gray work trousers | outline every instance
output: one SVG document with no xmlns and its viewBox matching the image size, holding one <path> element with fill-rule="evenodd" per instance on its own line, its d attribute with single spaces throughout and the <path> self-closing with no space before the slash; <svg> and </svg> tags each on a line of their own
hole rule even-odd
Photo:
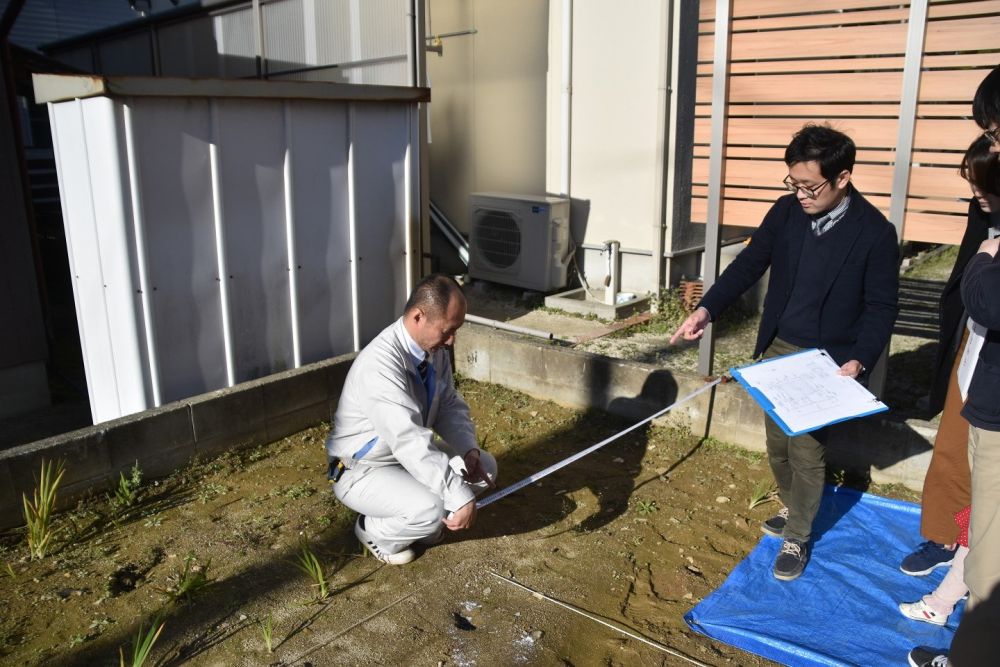
<svg viewBox="0 0 1000 667">
<path fill-rule="evenodd" d="M 808 542 L 811 536 L 812 523 L 818 511 L 825 481 L 825 446 L 829 428 L 824 428 L 800 436 L 790 437 L 770 417 L 765 416 L 766 445 L 769 463 L 777 485 L 781 501 L 789 510 L 782 538 Z M 804 349 L 776 337 L 761 357 L 768 359 L 795 352 Z"/>
<path fill-rule="evenodd" d="M 418 540 L 438 534 L 443 527 L 442 520 L 447 513 L 443 505 L 443 499 L 418 481 L 400 464 L 371 466 L 361 461 L 353 464 L 333 486 L 334 494 L 343 504 L 365 516 L 365 530 L 380 548 L 390 554 L 400 552 Z M 497 475 L 497 464 L 495 458 L 485 450 L 480 450 L 480 462 L 494 481 Z M 486 483 L 480 483 L 469 485 L 477 495 L 486 489 Z M 455 475 L 449 468 L 447 475 Z"/>
</svg>

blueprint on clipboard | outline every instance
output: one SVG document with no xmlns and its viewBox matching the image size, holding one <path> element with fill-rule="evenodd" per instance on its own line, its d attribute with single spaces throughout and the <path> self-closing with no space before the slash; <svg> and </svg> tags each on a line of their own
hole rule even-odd
<svg viewBox="0 0 1000 667">
<path fill-rule="evenodd" d="M 764 361 L 731 371 L 733 376 L 789 436 L 799 435 L 834 423 L 889 410 L 887 406 L 854 379 L 838 375 L 839 367 L 824 350 L 810 349 Z"/>
</svg>

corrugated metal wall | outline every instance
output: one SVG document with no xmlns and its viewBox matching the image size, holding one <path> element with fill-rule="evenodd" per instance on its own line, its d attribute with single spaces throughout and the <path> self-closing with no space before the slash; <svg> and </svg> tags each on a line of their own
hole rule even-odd
<svg viewBox="0 0 1000 667">
<path fill-rule="evenodd" d="M 412 30 L 409 0 L 273 0 L 260 2 L 263 49 L 258 48 L 258 30 L 252 3 L 152 23 L 117 34 L 96 38 L 89 45 L 57 46 L 50 52 L 57 59 L 88 71 L 108 75 L 154 75 L 188 77 L 246 78 L 258 76 L 258 56 L 263 74 L 269 77 L 380 85 L 412 85 L 406 49 Z"/>
<path fill-rule="evenodd" d="M 893 176 L 904 86 L 903 78 L 910 13 L 909 3 L 880 0 L 815 0 L 804 6 L 777 0 L 733 0 L 732 8 L 727 125 L 725 141 L 725 182 L 720 219 L 730 225 L 757 226 L 775 198 L 783 193 L 781 181 L 787 172 L 782 153 L 792 134 L 807 121 L 828 122 L 853 137 L 859 150 L 853 181 L 862 193 L 889 215 L 891 196 L 906 196 L 903 224 L 903 239 L 958 244 L 965 226 L 969 188 L 956 172 L 962 154 L 979 130 L 971 120 L 971 99 L 979 82 L 1000 59 L 1000 2 L 931 2 L 928 9 L 921 62 L 908 192 L 893 193 Z M 702 0 L 701 8 L 692 211 L 692 221 L 706 221 L 710 135 L 715 2 Z"/>
<path fill-rule="evenodd" d="M 401 312 L 416 270 L 418 178 L 416 103 L 288 99 L 173 97 L 97 97 L 49 104 L 78 317 L 94 423 L 350 351 L 364 345 Z"/>
</svg>

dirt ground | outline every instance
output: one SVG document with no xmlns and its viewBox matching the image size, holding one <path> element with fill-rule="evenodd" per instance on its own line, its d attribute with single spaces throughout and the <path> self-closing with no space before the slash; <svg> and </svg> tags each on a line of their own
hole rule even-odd
<svg viewBox="0 0 1000 667">
<path fill-rule="evenodd" d="M 573 465 L 484 509 L 471 533 L 453 534 L 406 567 L 388 567 L 362 555 L 351 529 L 353 514 L 335 502 L 325 481 L 324 425 L 266 446 L 235 452 L 187 467 L 167 479 L 142 484 L 135 506 L 116 512 L 105 497 L 95 497 L 55 519 L 59 532 L 51 556 L 30 562 L 20 531 L 4 535 L 0 549 L 0 605 L 0 663 L 14 665 L 115 665 L 122 646 L 128 656 L 140 626 L 159 616 L 166 623 L 152 653 L 160 665 L 687 665 L 681 654 L 708 665 L 763 665 L 769 662 L 690 632 L 681 616 L 719 585 L 762 536 L 758 524 L 776 509 L 772 502 L 749 511 L 747 503 L 757 482 L 771 477 L 761 456 L 664 426 L 639 429 Z M 495 386 L 461 380 L 460 387 L 472 407 L 483 445 L 497 456 L 504 487 L 630 425 L 602 413 L 580 413 Z M 305 538 L 329 577 L 330 596 L 316 603 L 316 588 L 294 563 Z M 649 646 L 520 588 L 496 575 L 515 581 L 663 646 Z M 210 582 L 185 599 L 177 590 L 185 563 Z M 266 653 L 261 624 L 272 626 L 273 654 Z M 913 499 L 904 489 L 874 490 Z"/>
</svg>

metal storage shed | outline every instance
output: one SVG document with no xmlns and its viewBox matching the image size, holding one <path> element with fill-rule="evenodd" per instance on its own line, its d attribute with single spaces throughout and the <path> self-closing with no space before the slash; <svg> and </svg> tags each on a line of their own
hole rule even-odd
<svg viewBox="0 0 1000 667">
<path fill-rule="evenodd" d="M 419 271 L 420 252 L 418 103 L 430 100 L 428 89 L 302 82 L 196 80 L 35 75 L 36 99 L 49 105 L 77 311 L 94 423 L 360 348 L 397 315 Z"/>
</svg>

